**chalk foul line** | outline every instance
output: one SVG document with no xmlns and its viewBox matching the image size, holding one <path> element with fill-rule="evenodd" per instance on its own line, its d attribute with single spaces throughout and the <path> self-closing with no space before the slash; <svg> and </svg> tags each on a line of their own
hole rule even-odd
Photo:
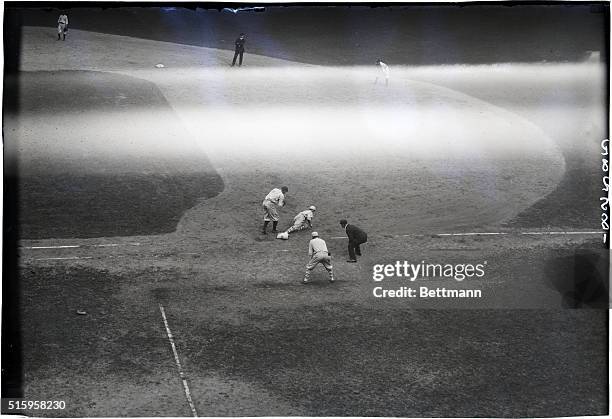
<svg viewBox="0 0 612 419">
<path fill-rule="evenodd" d="M 473 236 L 508 236 L 513 235 L 534 236 L 557 235 L 600 235 L 606 233 L 603 231 L 529 231 L 523 232 L 519 231 L 517 232 L 474 232 L 452 233 L 407 234 L 395 235 L 387 235 L 386 238 L 409 237 L 450 237 Z M 20 246 L 21 249 L 35 250 L 46 249 L 64 249 L 87 248 L 101 248 L 125 246 L 141 246 L 144 244 L 137 242 L 130 243 L 117 243 L 74 245 L 40 246 Z M 52 260 L 64 260 L 93 259 L 87 255 L 82 257 L 74 256 L 72 257 L 51 257 L 34 259 L 39 261 Z M 334 236 L 329 238 L 335 240 L 346 240 L 347 236 Z M 283 252 L 287 252 L 288 250 L 283 249 L 276 251 Z M 251 250 L 251 252 L 262 252 L 264 251 Z M 187 254 L 197 254 L 195 253 L 184 253 Z"/>
<path fill-rule="evenodd" d="M 170 330 L 165 311 L 162 305 L 160 303 L 159 307 L 169 341 L 173 352 L 174 358 L 183 386 L 186 398 L 193 416 L 194 417 L 198 417 L 196 409 L 192 399 L 190 390 L 180 361 L 171 330 Z"/>
<path fill-rule="evenodd" d="M 453 233 L 440 233 L 418 234 L 389 235 L 388 238 L 407 237 L 416 237 L 437 236 L 441 237 L 464 236 L 489 236 L 512 235 L 597 235 L 604 234 L 604 231 L 545 231 L 535 232 L 529 231 L 527 232 L 475 232 Z M 347 236 L 338 236 L 336 237 L 331 237 L 331 239 L 347 239 Z"/>
<path fill-rule="evenodd" d="M 45 246 L 20 246 L 21 249 L 37 250 L 44 249 L 70 249 L 77 248 L 100 247 L 108 247 L 131 246 L 141 246 L 141 243 L 133 242 L 135 243 L 115 243 L 103 244 L 81 245 L 67 245 Z"/>
<path fill-rule="evenodd" d="M 89 256 L 81 256 L 83 257 L 76 256 L 73 256 L 69 257 L 54 257 L 40 258 L 34 259 L 38 261 L 55 260 L 70 260 L 89 259 L 93 259 L 93 257 Z"/>
<path fill-rule="evenodd" d="M 65 245 L 61 246 L 25 246 L 21 248 L 30 249 L 56 249 L 73 248 L 77 248 L 82 247 L 79 245 Z"/>
</svg>

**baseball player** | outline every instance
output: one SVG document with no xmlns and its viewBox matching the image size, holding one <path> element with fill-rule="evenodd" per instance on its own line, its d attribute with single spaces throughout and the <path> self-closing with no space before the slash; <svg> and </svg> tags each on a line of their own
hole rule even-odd
<svg viewBox="0 0 612 419">
<path fill-rule="evenodd" d="M 309 282 L 310 273 L 320 262 L 328 272 L 330 282 L 334 282 L 333 269 L 331 261 L 331 254 L 328 250 L 325 241 L 320 238 L 317 232 L 312 232 L 311 234 L 312 238 L 309 243 L 309 255 L 310 259 L 306 267 L 306 272 L 303 281 L 304 284 Z"/>
<path fill-rule="evenodd" d="M 241 66 L 243 61 L 243 55 L 245 50 L 244 45 L 246 41 L 244 32 L 243 34 L 242 32 L 239 37 L 236 39 L 235 44 L 235 54 L 233 58 L 232 64 L 231 67 L 235 66 L 236 60 L 239 56 L 239 66 Z"/>
<path fill-rule="evenodd" d="M 383 74 L 385 79 L 385 85 L 388 86 L 389 80 L 390 71 L 389 70 L 389 66 L 385 63 L 378 59 L 377 62 L 376 62 Z M 376 85 L 378 80 L 378 76 L 377 75 L 375 82 Z"/>
<path fill-rule="evenodd" d="M 66 38 L 66 34 L 68 30 L 68 18 L 66 14 L 61 14 L 58 19 L 58 40 L 63 39 L 60 37 L 64 36 L 63 37 L 64 42 Z"/>
<path fill-rule="evenodd" d="M 267 226 L 271 220 L 273 223 L 273 232 L 277 232 L 277 226 L 279 218 L 278 208 L 283 207 L 285 203 L 285 195 L 288 191 L 288 187 L 284 185 L 281 189 L 275 188 L 266 195 L 262 204 L 264 212 L 264 221 L 262 234 L 267 234 Z"/>
<path fill-rule="evenodd" d="M 307 228 L 312 228 L 312 222 L 316 208 L 315 206 L 311 206 L 307 209 L 297 214 L 294 218 L 294 223 L 285 233 L 289 234 L 293 232 L 303 230 Z"/>
</svg>

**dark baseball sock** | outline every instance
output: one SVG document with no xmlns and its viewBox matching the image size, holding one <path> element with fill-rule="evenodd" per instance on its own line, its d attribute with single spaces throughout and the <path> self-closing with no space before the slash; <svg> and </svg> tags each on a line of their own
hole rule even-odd
<svg viewBox="0 0 612 419">
<path fill-rule="evenodd" d="M 278 221 L 273 221 L 273 231 L 277 231 L 277 227 Z"/>
<path fill-rule="evenodd" d="M 266 232 L 269 221 L 264 221 L 263 230 L 261 231 Z"/>
</svg>

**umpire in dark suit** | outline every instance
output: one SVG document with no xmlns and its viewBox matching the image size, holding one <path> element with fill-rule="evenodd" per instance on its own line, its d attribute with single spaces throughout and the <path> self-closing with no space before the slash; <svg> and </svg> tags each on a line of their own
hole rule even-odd
<svg viewBox="0 0 612 419">
<path fill-rule="evenodd" d="M 239 66 L 241 66 L 243 61 L 243 55 L 245 50 L 244 45 L 246 41 L 244 32 L 243 34 L 242 32 L 239 37 L 236 39 L 235 44 L 235 54 L 233 58 L 232 65 L 232 67 L 235 66 L 236 60 L 239 55 Z"/>
<path fill-rule="evenodd" d="M 341 227 L 344 228 L 348 237 L 348 246 L 349 260 L 346 261 L 352 263 L 357 262 L 356 255 L 361 257 L 360 245 L 367 242 L 367 234 L 357 226 L 350 224 L 348 224 L 347 220 L 343 219 L 340 222 Z"/>
</svg>

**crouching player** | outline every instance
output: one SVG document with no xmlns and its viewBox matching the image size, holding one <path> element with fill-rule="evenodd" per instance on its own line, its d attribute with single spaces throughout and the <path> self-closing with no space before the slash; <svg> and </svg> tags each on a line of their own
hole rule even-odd
<svg viewBox="0 0 612 419">
<path fill-rule="evenodd" d="M 317 232 L 312 232 L 311 234 L 312 238 L 309 243 L 309 255 L 310 259 L 306 267 L 306 272 L 303 281 L 304 284 L 309 282 L 311 272 L 319 263 L 322 264 L 329 274 L 329 281 L 334 283 L 333 268 L 331 261 L 331 254 L 328 250 L 325 241 L 320 238 Z"/>
</svg>

